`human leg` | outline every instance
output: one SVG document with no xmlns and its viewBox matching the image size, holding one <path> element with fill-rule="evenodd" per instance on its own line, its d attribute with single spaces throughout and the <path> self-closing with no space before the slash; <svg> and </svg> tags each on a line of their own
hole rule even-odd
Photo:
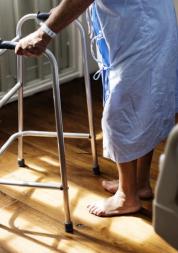
<svg viewBox="0 0 178 253">
<path fill-rule="evenodd" d="M 137 212 L 140 208 L 140 201 L 137 192 L 137 170 L 136 165 L 137 165 L 136 161 L 132 161 L 125 163 L 121 164 L 117 164 L 118 171 L 119 175 L 119 181 L 120 179 L 119 187 L 115 194 L 111 197 L 103 201 L 97 202 L 88 206 L 89 212 L 98 216 L 110 216 L 126 214 Z"/>
<path fill-rule="evenodd" d="M 149 199 L 149 198 L 153 198 L 153 194 L 152 189 L 150 183 L 150 174 L 151 164 L 153 153 L 153 151 L 149 152 L 149 153 L 142 157 L 137 160 L 137 184 L 139 195 L 140 198 Z"/>
<path fill-rule="evenodd" d="M 153 151 L 149 152 L 149 153 L 142 157 L 137 160 L 137 180 L 138 194 L 141 199 L 148 199 L 153 197 L 153 193 L 150 184 L 150 172 L 151 164 L 153 153 Z M 109 192 L 113 194 L 118 190 L 119 184 L 119 180 L 103 180 L 102 183 L 103 188 Z"/>
</svg>

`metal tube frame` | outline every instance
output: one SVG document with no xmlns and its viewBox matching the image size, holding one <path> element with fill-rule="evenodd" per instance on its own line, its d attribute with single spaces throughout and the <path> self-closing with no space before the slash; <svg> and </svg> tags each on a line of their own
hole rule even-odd
<svg viewBox="0 0 178 253">
<path fill-rule="evenodd" d="M 19 89 L 18 92 L 18 132 L 22 132 L 23 130 L 23 57 L 19 56 L 17 56 L 17 81 L 21 84 Z M 23 136 L 19 136 L 18 139 L 18 163 L 20 167 L 25 167 L 25 164 L 23 156 Z"/>
<path fill-rule="evenodd" d="M 83 57 L 82 57 L 84 69 L 85 88 L 86 92 L 87 106 L 88 112 L 89 128 L 91 139 L 91 146 L 93 161 L 93 171 L 95 175 L 100 175 L 100 171 L 98 163 L 98 159 L 96 145 L 95 131 L 94 126 L 93 111 L 92 106 L 92 102 L 91 85 L 89 72 L 88 59 L 87 46 L 85 30 L 84 29 L 80 22 L 77 20 L 74 21 L 74 22 L 77 28 L 79 29 L 81 37 L 82 45 Z"/>
<path fill-rule="evenodd" d="M 7 180 L 0 180 L 0 184 L 9 185 L 44 188 L 57 189 L 63 190 L 64 211 L 65 215 L 65 228 L 66 232 L 73 233 L 73 226 L 70 215 L 68 189 L 67 174 L 65 156 L 64 141 L 64 137 L 69 138 L 84 138 L 90 139 L 91 143 L 92 156 L 93 160 L 93 170 L 96 175 L 100 173 L 99 169 L 98 162 L 95 138 L 95 133 L 93 119 L 92 101 L 91 88 L 88 64 L 88 59 L 86 41 L 86 37 L 85 32 L 80 22 L 77 19 L 74 23 L 78 29 L 79 29 L 82 41 L 83 57 L 84 73 L 86 94 L 89 125 L 89 134 L 83 133 L 63 133 L 63 127 L 61 106 L 60 91 L 59 77 L 58 70 L 58 65 L 56 59 L 50 50 L 47 49 L 44 54 L 48 59 L 50 63 L 53 77 L 53 93 L 55 114 L 56 124 L 56 132 L 28 131 L 23 131 L 23 56 L 17 56 L 17 83 L 0 101 L 0 108 L 12 97 L 17 90 L 18 92 L 18 132 L 10 136 L 10 137 L 0 149 L 0 154 L 1 156 L 14 140 L 18 138 L 18 162 L 19 166 L 24 167 L 25 165 L 23 154 L 23 136 L 49 137 L 57 137 L 58 149 L 59 160 L 60 166 L 60 170 L 62 181 L 62 185 L 51 183 L 29 182 L 23 181 Z M 28 14 L 21 18 L 18 22 L 16 30 L 16 37 L 11 41 L 18 41 L 22 36 L 22 25 L 27 21 L 31 19 L 37 20 L 37 14 Z M 8 50 L 4 50 L 0 50 L 0 56 Z"/>
</svg>

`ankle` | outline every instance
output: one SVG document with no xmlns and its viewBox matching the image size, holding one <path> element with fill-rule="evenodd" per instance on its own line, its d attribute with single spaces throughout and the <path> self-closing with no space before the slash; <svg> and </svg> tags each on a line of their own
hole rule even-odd
<svg viewBox="0 0 178 253">
<path fill-rule="evenodd" d="M 120 198 L 122 198 L 122 200 L 128 202 L 132 202 L 139 201 L 139 196 L 137 191 L 132 191 L 128 190 L 118 189 L 118 191 L 114 194 L 116 195 Z"/>
<path fill-rule="evenodd" d="M 149 182 L 145 182 L 147 183 L 138 184 L 138 190 L 141 190 L 152 189 L 152 188 Z"/>
</svg>

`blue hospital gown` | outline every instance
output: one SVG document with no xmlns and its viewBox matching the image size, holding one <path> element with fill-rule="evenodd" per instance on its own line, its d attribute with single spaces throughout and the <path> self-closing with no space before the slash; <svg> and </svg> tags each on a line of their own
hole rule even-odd
<svg viewBox="0 0 178 253">
<path fill-rule="evenodd" d="M 176 113 L 178 113 L 178 65 L 177 67 L 177 78 L 176 91 Z"/>
<path fill-rule="evenodd" d="M 90 9 L 92 26 L 100 55 L 100 69 L 102 73 L 104 92 L 104 107 L 102 120 L 104 157 L 109 158 L 116 162 L 122 163 L 134 160 L 145 155 L 164 139 L 165 139 L 174 125 L 175 115 L 175 97 L 176 71 L 178 48 L 178 44 L 176 18 L 172 0 L 95 0 Z"/>
</svg>

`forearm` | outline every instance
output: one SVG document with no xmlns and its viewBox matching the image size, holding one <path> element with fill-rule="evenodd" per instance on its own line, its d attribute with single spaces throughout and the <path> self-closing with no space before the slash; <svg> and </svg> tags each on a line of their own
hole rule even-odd
<svg viewBox="0 0 178 253">
<path fill-rule="evenodd" d="M 52 31 L 56 33 L 60 32 L 60 31 L 74 20 L 87 9 L 87 7 L 95 0 L 62 0 L 60 4 L 55 8 L 52 11 L 49 17 L 45 23 Z M 20 40 L 15 49 L 16 54 L 29 56 L 34 57 L 41 55 L 46 49 L 46 48 L 50 41 L 52 39 L 50 35 L 45 32 L 41 26 L 39 29 L 31 34 Z"/>
<path fill-rule="evenodd" d="M 46 22 L 47 26 L 52 30 L 57 33 L 60 31 L 74 20 L 83 13 L 94 0 L 64 0 L 55 8 L 54 8 L 50 16 Z"/>
</svg>

